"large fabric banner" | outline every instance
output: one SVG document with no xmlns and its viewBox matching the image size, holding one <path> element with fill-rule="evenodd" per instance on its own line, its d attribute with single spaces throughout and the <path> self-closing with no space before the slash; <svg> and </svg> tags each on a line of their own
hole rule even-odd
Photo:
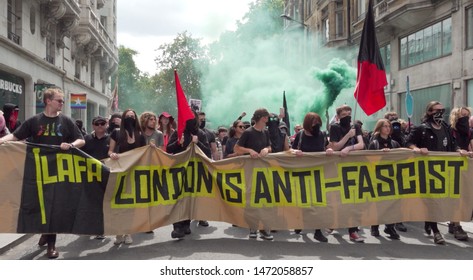
<svg viewBox="0 0 473 280">
<path fill-rule="evenodd" d="M 144 232 L 185 219 L 223 221 L 243 227 L 281 229 L 306 228 L 344 228 L 354 226 L 365 226 L 403 221 L 470 221 L 473 208 L 473 191 L 470 180 L 472 172 L 471 159 L 460 156 L 456 153 L 444 153 L 432 152 L 427 156 L 416 155 L 411 150 L 401 149 L 388 151 L 358 151 L 342 158 L 336 153 L 329 157 L 322 153 L 306 153 L 302 156 L 285 153 L 271 154 L 264 158 L 256 159 L 244 156 L 214 162 L 210 160 L 195 146 L 180 154 L 170 155 L 149 146 L 123 153 L 118 161 L 107 160 L 102 168 L 101 183 L 93 187 L 93 181 L 98 181 L 98 165 L 90 163 L 91 171 L 84 171 L 84 164 L 62 166 L 55 163 L 55 159 L 36 157 L 36 163 L 26 169 L 25 158 L 31 157 L 35 160 L 35 151 L 28 151 L 21 142 L 0 146 L 1 163 L 0 174 L 0 232 L 15 232 L 24 229 L 25 219 L 17 209 L 23 207 L 25 195 L 21 191 L 26 173 L 38 174 L 47 164 L 49 170 L 45 174 L 55 174 L 64 182 L 81 175 L 84 189 L 102 188 L 107 176 L 106 190 L 102 201 L 98 201 L 100 195 L 83 195 L 81 199 L 88 200 L 88 208 L 103 207 L 103 219 L 104 231 L 106 235 Z M 100 214 L 83 212 L 84 227 L 94 226 L 94 221 Z M 46 201 L 44 205 L 69 204 L 58 196 Z M 39 224 L 42 217 L 39 212 L 25 224 Z M 75 179 L 69 183 L 64 183 L 62 190 L 66 191 L 79 182 Z M 56 170 L 72 170 L 68 167 L 81 167 L 67 176 Z M 63 214 L 59 212 L 46 214 L 55 216 L 60 222 Z M 37 200 L 38 191 L 29 190 L 30 194 Z M 15 164 L 4 164 L 6 158 Z M 78 195 L 71 191 L 69 199 Z M 50 227 L 48 232 L 57 231 L 55 227 Z M 91 230 L 78 233 L 89 234 Z M 35 187 L 39 189 L 40 184 L 36 182 Z M 40 226 L 39 231 L 47 229 Z M 60 232 L 77 232 L 61 230 Z"/>
<path fill-rule="evenodd" d="M 102 234 L 104 230 L 103 221 L 103 200 L 109 172 L 107 167 L 97 160 L 75 149 L 66 152 L 51 146 L 27 144 L 16 142 L 0 146 L 1 163 L 0 168 L 0 190 L 2 194 L 0 198 L 0 232 L 35 233 L 63 233 L 86 234 Z"/>
</svg>

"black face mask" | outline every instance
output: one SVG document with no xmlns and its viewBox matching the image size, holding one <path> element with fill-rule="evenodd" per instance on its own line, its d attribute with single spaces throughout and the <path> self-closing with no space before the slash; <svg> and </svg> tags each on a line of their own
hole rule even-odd
<svg viewBox="0 0 473 280">
<path fill-rule="evenodd" d="M 320 132 L 320 124 L 316 123 L 318 124 L 315 124 L 315 125 L 311 127 L 311 134 L 314 136 L 318 136 Z"/>
<path fill-rule="evenodd" d="M 464 134 L 464 135 L 468 134 L 470 129 L 469 124 L 469 118 L 470 117 L 467 116 L 459 118 L 456 124 L 456 129 L 460 134 Z"/>
<path fill-rule="evenodd" d="M 124 127 L 125 129 L 131 137 L 133 134 L 133 132 L 135 128 L 135 119 L 131 117 L 126 117 L 124 120 Z"/>
<path fill-rule="evenodd" d="M 351 121 L 351 116 L 346 116 L 340 119 L 340 126 L 345 127 L 345 128 L 350 127 Z"/>
<path fill-rule="evenodd" d="M 206 120 L 202 120 L 201 122 L 200 120 L 200 124 L 199 128 L 201 129 L 205 128 L 206 122 Z"/>
</svg>

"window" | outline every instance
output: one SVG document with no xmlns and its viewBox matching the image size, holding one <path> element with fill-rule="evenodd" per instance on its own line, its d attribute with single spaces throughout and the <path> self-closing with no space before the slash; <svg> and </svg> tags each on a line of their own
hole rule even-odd
<svg viewBox="0 0 473 280">
<path fill-rule="evenodd" d="M 343 11 L 337 11 L 336 14 L 336 37 L 342 37 L 344 34 L 344 16 Z"/>
<path fill-rule="evenodd" d="M 473 107 L 473 79 L 467 81 L 467 106 L 472 107 Z"/>
<path fill-rule="evenodd" d="M 91 63 L 90 79 L 90 83 L 91 87 L 95 87 L 95 64 L 93 59 Z"/>
<path fill-rule="evenodd" d="M 359 20 L 363 19 L 366 12 L 366 5 L 365 0 L 358 0 L 357 3 L 357 15 Z"/>
<path fill-rule="evenodd" d="M 80 79 L 81 77 L 81 64 L 79 60 L 76 60 L 75 63 L 75 78 Z"/>
<path fill-rule="evenodd" d="M 426 107 L 429 102 L 435 100 L 440 102 L 445 106 L 446 112 L 450 112 L 451 108 L 451 87 L 450 83 L 445 85 L 438 86 L 417 90 L 410 91 L 413 97 L 413 115 L 411 121 L 414 125 L 419 125 L 423 116 L 425 112 Z M 400 94 L 400 107 L 399 105 L 401 118 L 407 121 L 408 119 L 407 114 L 405 108 L 405 102 L 406 92 Z M 444 120 L 448 123 L 448 114 L 444 114 Z"/>
<path fill-rule="evenodd" d="M 467 33 L 466 38 L 467 44 L 467 48 L 472 48 L 473 46 L 473 7 L 471 7 L 466 10 L 466 31 Z"/>
<path fill-rule="evenodd" d="M 451 18 L 448 18 L 440 22 L 434 24 L 400 39 L 400 69 L 404 68 L 437 58 L 451 54 L 452 52 L 451 38 L 452 30 Z"/>
<path fill-rule="evenodd" d="M 55 64 L 55 44 L 51 38 L 47 36 L 46 41 L 46 61 L 47 61 L 52 64 Z"/>
<path fill-rule="evenodd" d="M 329 19 L 327 18 L 322 21 L 323 26 L 322 27 L 322 41 L 323 43 L 327 43 L 329 40 L 330 39 L 329 34 Z"/>
<path fill-rule="evenodd" d="M 19 15 L 17 15 L 16 5 L 16 1 L 14 0 L 8 0 L 7 5 L 7 25 L 8 37 L 9 39 L 17 44 L 20 44 L 19 27 L 19 20 L 21 19 Z"/>
<path fill-rule="evenodd" d="M 380 53 L 385 67 L 386 73 L 390 73 L 391 55 L 391 51 L 390 44 L 380 48 Z"/>
</svg>

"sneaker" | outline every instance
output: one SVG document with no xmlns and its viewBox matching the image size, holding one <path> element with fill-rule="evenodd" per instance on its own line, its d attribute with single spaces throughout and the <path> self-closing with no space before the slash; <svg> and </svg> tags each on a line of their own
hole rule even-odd
<svg viewBox="0 0 473 280">
<path fill-rule="evenodd" d="M 263 239 L 268 240 L 272 240 L 274 239 L 273 235 L 270 234 L 270 231 L 262 230 L 260 230 L 260 237 Z"/>
<path fill-rule="evenodd" d="M 299 234 L 303 231 L 300 229 L 295 229 L 294 232 L 295 234 Z"/>
<path fill-rule="evenodd" d="M 401 232 L 407 232 L 407 229 L 403 223 L 396 223 L 395 225 L 395 229 Z"/>
<path fill-rule="evenodd" d="M 320 242 L 328 242 L 328 239 L 322 234 L 321 230 L 317 229 L 314 234 L 314 239 L 318 240 Z"/>
<path fill-rule="evenodd" d="M 454 223 L 450 222 L 452 223 L 448 223 L 448 233 L 450 234 L 454 234 L 454 230 L 455 226 Z"/>
<path fill-rule="evenodd" d="M 98 235 L 94 237 L 94 239 L 101 240 L 105 239 L 105 236 L 103 235 Z"/>
<path fill-rule="evenodd" d="M 173 230 L 171 233 L 171 237 L 176 239 L 180 239 L 184 238 L 185 234 L 186 233 L 177 230 Z"/>
<path fill-rule="evenodd" d="M 119 245 L 124 242 L 124 236 L 122 235 L 116 235 L 116 238 L 114 242 L 115 245 Z"/>
<path fill-rule="evenodd" d="M 257 232 L 258 231 L 254 230 L 251 229 L 249 234 L 249 238 L 257 238 Z"/>
<path fill-rule="evenodd" d="M 379 230 L 379 226 L 371 226 L 371 235 L 375 237 L 379 237 L 380 235 Z"/>
<path fill-rule="evenodd" d="M 454 236 L 457 240 L 464 241 L 468 240 L 468 234 L 462 229 L 461 225 L 459 225 L 454 227 Z"/>
<path fill-rule="evenodd" d="M 191 234 L 191 230 L 190 227 L 186 227 L 184 230 L 184 234 L 187 235 Z"/>
<path fill-rule="evenodd" d="M 133 243 L 133 241 L 131 237 L 132 236 L 128 234 L 124 236 L 124 244 L 129 245 Z"/>
<path fill-rule="evenodd" d="M 385 233 L 389 235 L 388 237 L 391 239 L 398 240 L 400 239 L 400 237 L 398 233 L 396 231 L 394 227 L 386 227 L 384 230 Z"/>
<path fill-rule="evenodd" d="M 349 237 L 351 241 L 356 242 L 360 242 L 358 243 L 364 242 L 365 238 L 361 237 L 357 232 L 353 232 L 349 234 Z"/>
<path fill-rule="evenodd" d="M 434 233 L 434 243 L 437 244 L 444 244 L 445 242 L 445 241 L 441 234 L 439 233 L 441 232 L 436 232 L 438 233 Z"/>
<path fill-rule="evenodd" d="M 198 223 L 199 226 L 208 227 L 209 225 L 209 223 L 208 222 L 204 220 L 200 220 Z"/>
</svg>

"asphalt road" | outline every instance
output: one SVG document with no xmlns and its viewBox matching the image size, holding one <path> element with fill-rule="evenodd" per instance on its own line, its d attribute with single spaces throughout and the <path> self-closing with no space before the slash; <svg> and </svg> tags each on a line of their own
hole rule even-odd
<svg viewBox="0 0 473 280">
<path fill-rule="evenodd" d="M 153 234 L 145 233 L 137 233 L 132 235 L 134 241 L 132 245 L 113 245 L 114 237 L 110 236 L 102 240 L 97 240 L 89 236 L 83 236 L 59 234 L 56 245 L 60 253 L 59 260 L 166 260 L 347 260 L 473 260 L 472 240 L 468 241 L 457 241 L 452 235 L 447 233 L 447 227 L 443 224 L 439 224 L 440 230 L 446 240 L 446 245 L 437 245 L 433 243 L 433 237 L 426 235 L 423 231 L 423 223 L 405 223 L 408 229 L 405 233 L 400 232 L 401 240 L 391 240 L 383 233 L 384 225 L 380 226 L 381 237 L 371 237 L 369 227 L 361 227 L 361 235 L 367 238 L 364 243 L 355 243 L 350 241 L 346 229 L 341 229 L 331 234 L 326 234 L 329 243 L 320 243 L 313 238 L 313 230 L 303 230 L 302 234 L 296 234 L 292 231 L 285 230 L 274 233 L 274 241 L 267 241 L 260 238 L 254 239 L 248 239 L 248 229 L 238 228 L 226 223 L 210 221 L 210 227 L 199 227 L 194 220 L 191 225 L 192 233 L 182 240 L 175 240 L 170 237 L 171 226 L 155 229 Z M 32 235 L 0 255 L 0 260 L 46 260 L 46 248 L 37 246 L 39 235 Z M 469 236 L 473 238 L 471 231 Z"/>
</svg>

